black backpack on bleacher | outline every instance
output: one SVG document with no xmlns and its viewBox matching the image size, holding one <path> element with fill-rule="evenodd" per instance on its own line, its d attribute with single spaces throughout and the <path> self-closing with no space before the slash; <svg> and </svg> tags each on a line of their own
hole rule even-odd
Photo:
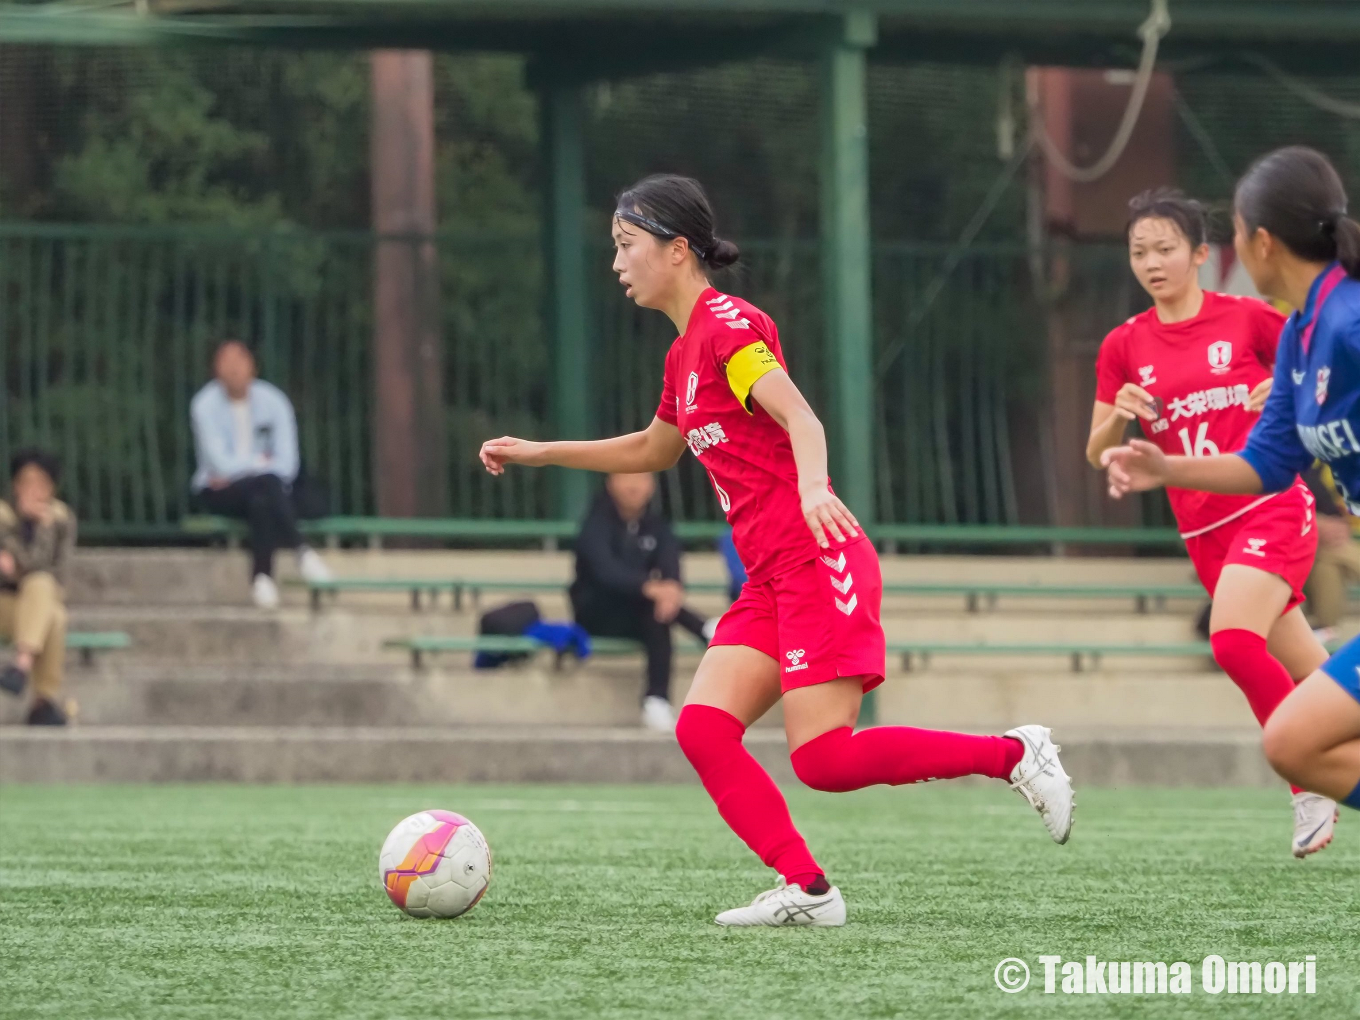
<svg viewBox="0 0 1360 1020">
<path fill-rule="evenodd" d="M 521 636 L 532 625 L 539 622 L 541 618 L 535 602 L 526 600 L 508 603 L 485 612 L 480 618 L 479 631 L 480 635 Z M 525 652 L 505 653 L 497 652 L 493 653 L 483 652 L 477 656 L 479 668 L 486 668 L 528 658 L 530 654 Z"/>
</svg>

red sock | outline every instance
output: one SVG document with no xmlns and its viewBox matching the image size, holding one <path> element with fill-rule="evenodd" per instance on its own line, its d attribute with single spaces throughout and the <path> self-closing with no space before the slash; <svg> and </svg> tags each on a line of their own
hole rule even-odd
<svg viewBox="0 0 1360 1020">
<path fill-rule="evenodd" d="M 1227 629 L 1213 633 L 1209 639 L 1215 660 L 1244 693 L 1259 724 L 1264 725 L 1276 708 L 1295 688 L 1295 682 L 1283 665 L 1269 653 L 1266 639 L 1256 633 L 1241 629 Z M 1300 792 L 1300 788 L 1291 785 L 1291 792 Z"/>
<path fill-rule="evenodd" d="M 812 788 L 833 792 L 844 792 L 878 784 L 898 785 L 977 774 L 1006 780 L 1023 755 L 1023 744 L 1013 738 L 971 735 L 898 726 L 875 727 L 855 733 L 847 726 L 826 732 L 800 746 L 792 755 L 793 766 L 800 779 Z"/>
<path fill-rule="evenodd" d="M 823 874 L 792 822 L 785 800 L 775 783 L 741 743 L 746 728 L 730 713 L 708 705 L 685 705 L 676 723 L 676 738 L 727 825 L 768 865 L 789 881 Z"/>
</svg>

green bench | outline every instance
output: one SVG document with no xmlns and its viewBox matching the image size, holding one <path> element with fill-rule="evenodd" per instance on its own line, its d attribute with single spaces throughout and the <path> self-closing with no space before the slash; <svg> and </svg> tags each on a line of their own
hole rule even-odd
<svg viewBox="0 0 1360 1020">
<path fill-rule="evenodd" d="M 533 655 L 552 648 L 546 643 L 529 637 L 490 635 L 467 636 L 420 636 L 389 639 L 383 642 L 383 648 L 408 652 L 413 669 L 421 669 L 425 656 L 460 652 L 476 654 L 480 652 Z M 627 639 L 591 636 L 592 656 L 609 657 L 642 653 L 643 649 L 639 642 Z M 677 642 L 677 650 L 702 651 L 702 646 L 692 642 Z M 564 655 L 556 655 L 556 665 L 560 668 Z"/>
<path fill-rule="evenodd" d="M 1148 613 L 1153 606 L 1160 611 L 1170 599 L 1198 600 L 1206 597 L 1203 589 L 1195 585 L 1062 585 L 911 582 L 884 584 L 884 596 L 963 596 L 968 612 L 977 612 L 982 605 L 994 608 L 999 598 L 1132 599 L 1138 613 Z M 435 604 L 440 594 L 451 593 L 455 612 L 463 609 L 465 595 L 477 606 L 483 591 L 506 592 L 565 591 L 568 582 L 537 580 L 498 580 L 483 578 L 452 577 L 448 578 L 340 578 L 322 582 L 289 581 L 294 585 L 308 587 L 312 609 L 320 610 L 325 595 L 335 597 L 346 591 L 404 592 L 409 594 L 412 610 L 420 610 L 428 596 L 430 604 Z M 729 587 L 723 582 L 690 582 L 686 587 L 691 592 L 707 594 L 725 594 Z"/>
<path fill-rule="evenodd" d="M 912 671 L 919 659 L 922 666 L 928 665 L 930 659 L 937 655 L 982 656 L 1064 656 L 1069 658 L 1073 672 L 1082 672 L 1089 668 L 1098 668 L 1104 656 L 1163 657 L 1212 657 L 1211 646 L 1206 642 L 1137 645 L 1070 642 L 993 644 L 981 642 L 907 642 L 888 642 L 887 654 L 900 656 L 904 671 Z"/>
<path fill-rule="evenodd" d="M 882 543 L 973 549 L 1043 546 L 1057 552 L 1070 545 L 1179 548 L 1182 543 L 1174 528 L 1131 528 L 882 523 L 868 526 L 869 536 Z M 301 523 L 304 534 L 334 546 L 347 539 L 365 541 L 370 547 L 381 548 L 385 540 L 409 538 L 487 542 L 506 541 L 537 541 L 549 549 L 575 537 L 580 523 L 573 520 L 554 520 L 439 518 L 389 518 L 372 516 L 338 515 Z M 203 538 L 222 538 L 238 543 L 246 532 L 240 521 L 209 515 L 190 515 L 177 522 L 151 524 L 90 521 L 82 526 L 82 535 L 92 540 Z M 684 521 L 675 523 L 676 534 L 686 542 L 712 541 L 727 528 L 722 521 Z"/>
<path fill-rule="evenodd" d="M 345 539 L 363 540 L 371 549 L 381 549 L 388 539 L 419 539 L 490 542 L 505 541 L 538 541 L 546 549 L 556 549 L 560 542 L 573 540 L 579 530 L 580 522 L 568 520 L 480 519 L 452 518 L 391 518 L 360 516 L 333 516 L 298 523 L 300 530 L 311 539 L 324 541 L 328 547 L 337 547 Z M 245 523 L 235 519 L 206 515 L 184 517 L 180 527 L 182 534 L 196 537 L 223 538 L 234 546 L 246 537 Z M 678 536 L 685 541 L 714 540 L 725 527 L 720 521 L 679 522 L 674 527 Z M 117 529 L 94 527 L 93 537 L 117 537 Z"/>
<path fill-rule="evenodd" d="M 125 632 L 112 631 L 108 632 L 68 632 L 65 644 L 68 651 L 79 652 L 82 664 L 88 666 L 92 664 L 96 652 L 119 650 L 130 648 L 132 643 L 129 635 Z M 8 642 L 0 642 L 0 645 L 8 647 Z"/>
<path fill-rule="evenodd" d="M 994 608 L 999 598 L 1060 598 L 1090 600 L 1111 600 L 1132 598 L 1137 612 L 1145 614 L 1152 608 L 1163 610 L 1168 599 L 1199 600 L 1207 597 L 1203 588 L 1197 585 L 1069 585 L 958 583 L 899 583 L 884 585 L 884 595 L 915 596 L 963 596 L 968 612 L 977 612 L 984 601 L 988 608 Z"/>
<path fill-rule="evenodd" d="M 1099 668 L 1104 656 L 1159 657 L 1212 657 L 1211 647 L 1207 642 L 1159 644 L 1107 644 L 1082 642 L 1014 643 L 893 641 L 887 643 L 887 654 L 900 657 L 904 671 L 911 671 L 918 665 L 926 666 L 932 657 L 940 655 L 980 656 L 1068 656 L 1073 673 Z M 422 636 L 388 639 L 382 647 L 409 653 L 413 667 L 419 669 L 428 655 L 483 652 L 535 654 L 550 648 L 547 644 L 528 637 L 478 635 L 474 636 Z M 592 637 L 592 654 L 604 657 L 639 653 L 643 650 L 638 642 L 625 639 Z M 692 650 L 700 650 L 700 646 L 685 644 Z"/>
<path fill-rule="evenodd" d="M 454 611 L 462 611 L 466 595 L 474 606 L 479 605 L 482 591 L 509 592 L 565 592 L 569 582 L 540 580 L 500 580 L 461 577 L 457 578 L 343 578 L 320 582 L 291 581 L 287 583 L 308 587 L 312 610 L 320 610 L 324 595 L 335 597 L 344 591 L 408 592 L 412 609 L 419 612 L 427 596 L 433 606 L 441 593 L 451 592 Z M 697 582 L 686 585 L 690 592 L 716 593 L 727 591 L 727 584 L 718 582 Z"/>
</svg>

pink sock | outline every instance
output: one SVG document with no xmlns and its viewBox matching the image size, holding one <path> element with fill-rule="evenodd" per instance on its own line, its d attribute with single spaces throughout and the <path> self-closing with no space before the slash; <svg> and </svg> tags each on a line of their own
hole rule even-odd
<svg viewBox="0 0 1360 1020">
<path fill-rule="evenodd" d="M 1023 744 L 1012 738 L 970 735 L 897 726 L 874 727 L 855 733 L 848 726 L 826 732 L 800 746 L 792 755 L 793 768 L 801 780 L 812 788 L 832 792 L 844 792 L 878 784 L 898 785 L 977 774 L 1006 780 L 1023 755 Z"/>
<path fill-rule="evenodd" d="M 795 876 L 821 875 L 822 871 L 794 826 L 781 791 L 741 742 L 746 728 L 730 713 L 708 705 L 685 705 L 676 723 L 676 738 L 726 823 L 766 864 L 790 881 Z"/>
<path fill-rule="evenodd" d="M 1241 629 L 1227 629 L 1213 633 L 1209 639 L 1215 660 L 1243 692 L 1259 724 L 1263 726 L 1277 707 L 1295 688 L 1295 682 L 1283 665 L 1269 653 L 1266 639 L 1256 633 Z M 1291 792 L 1300 792 L 1300 788 L 1291 785 Z"/>
</svg>

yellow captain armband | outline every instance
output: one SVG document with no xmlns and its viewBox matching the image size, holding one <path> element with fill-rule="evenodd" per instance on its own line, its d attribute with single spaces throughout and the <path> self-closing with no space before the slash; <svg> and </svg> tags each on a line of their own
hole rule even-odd
<svg viewBox="0 0 1360 1020">
<path fill-rule="evenodd" d="M 769 372 L 781 368 L 778 360 L 764 341 L 751 344 L 738 351 L 731 357 L 726 366 L 726 373 L 730 388 L 741 405 L 748 413 L 752 413 L 749 403 L 750 391 L 755 382 Z"/>
</svg>

